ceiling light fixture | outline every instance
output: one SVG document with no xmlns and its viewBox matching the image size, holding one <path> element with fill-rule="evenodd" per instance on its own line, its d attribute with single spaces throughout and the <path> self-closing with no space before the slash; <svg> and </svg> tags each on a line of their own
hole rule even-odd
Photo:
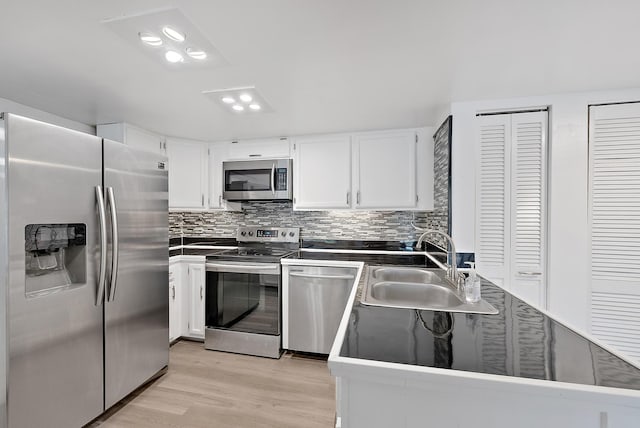
<svg viewBox="0 0 640 428">
<path fill-rule="evenodd" d="M 204 51 L 199 49 L 193 48 L 188 48 L 187 47 L 186 52 L 191 58 L 198 60 L 203 60 L 207 58 L 207 53 Z"/>
<path fill-rule="evenodd" d="M 184 60 L 183 56 L 179 53 L 178 52 L 169 50 L 165 54 L 165 58 L 168 62 L 172 63 L 176 63 L 183 62 Z"/>
<path fill-rule="evenodd" d="M 172 40 L 178 42 L 183 42 L 186 38 L 185 34 L 184 34 L 177 30 L 171 27 L 167 26 L 165 26 L 162 30 L 163 34 Z"/>
<path fill-rule="evenodd" d="M 241 87 L 236 87 L 213 90 L 203 91 L 203 94 L 211 99 L 215 103 L 220 106 L 222 110 L 230 114 L 239 114 L 253 116 L 273 112 L 274 110 L 258 90 L 252 86 L 245 86 Z"/>
<path fill-rule="evenodd" d="M 162 39 L 159 37 L 149 33 L 139 32 L 141 33 L 138 33 L 140 40 L 144 43 L 151 46 L 161 46 L 163 43 Z"/>
</svg>

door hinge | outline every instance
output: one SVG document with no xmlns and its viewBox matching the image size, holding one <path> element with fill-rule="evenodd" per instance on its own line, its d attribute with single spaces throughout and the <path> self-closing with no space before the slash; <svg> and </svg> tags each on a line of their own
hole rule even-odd
<svg viewBox="0 0 640 428">
<path fill-rule="evenodd" d="M 419 201 L 419 197 L 416 193 L 416 203 L 420 202 Z"/>
<path fill-rule="evenodd" d="M 201 204 L 204 208 L 204 194 L 201 194 Z"/>
<path fill-rule="evenodd" d="M 415 134 L 415 142 L 418 143 L 418 134 Z"/>
<path fill-rule="evenodd" d="M 293 147 L 294 152 L 296 149 L 296 145 L 294 142 Z"/>
</svg>

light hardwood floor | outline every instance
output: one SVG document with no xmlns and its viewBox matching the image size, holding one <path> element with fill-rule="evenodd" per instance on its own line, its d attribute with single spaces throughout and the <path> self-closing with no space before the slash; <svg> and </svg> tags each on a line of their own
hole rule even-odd
<svg viewBox="0 0 640 428">
<path fill-rule="evenodd" d="M 333 426 L 335 411 L 335 383 L 330 374 L 325 360 L 286 354 L 278 360 L 204 350 L 202 343 L 182 341 L 172 345 L 168 372 L 145 388 L 142 388 L 89 426 L 102 428 L 117 427 L 289 427 L 329 428 Z"/>
</svg>

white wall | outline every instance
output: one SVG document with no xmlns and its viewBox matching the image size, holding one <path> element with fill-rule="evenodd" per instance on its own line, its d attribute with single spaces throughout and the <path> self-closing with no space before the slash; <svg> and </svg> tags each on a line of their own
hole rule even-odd
<svg viewBox="0 0 640 428">
<path fill-rule="evenodd" d="M 5 112 L 12 113 L 64 127 L 95 135 L 95 127 L 54 115 L 50 113 L 17 103 L 7 99 L 0 98 L 0 112 Z"/>
<path fill-rule="evenodd" d="M 473 252 L 475 247 L 475 215 L 476 113 L 483 112 L 549 106 L 549 160 L 548 247 L 548 288 L 547 309 L 561 320 L 581 330 L 589 331 L 590 294 L 589 255 L 590 248 L 587 212 L 588 196 L 588 105 L 592 104 L 631 101 L 640 101 L 640 89 L 601 92 L 562 94 L 521 98 L 462 102 L 453 103 L 451 109 L 453 116 L 452 179 L 452 235 L 460 252 Z"/>
</svg>

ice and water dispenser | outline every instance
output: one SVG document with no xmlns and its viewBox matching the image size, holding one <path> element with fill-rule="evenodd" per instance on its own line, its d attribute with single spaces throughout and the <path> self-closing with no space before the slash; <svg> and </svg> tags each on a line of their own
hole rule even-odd
<svg viewBox="0 0 640 428">
<path fill-rule="evenodd" d="M 86 224 L 30 224 L 25 227 L 25 291 L 27 297 L 35 297 L 52 292 L 85 284 L 86 280 Z"/>
</svg>

